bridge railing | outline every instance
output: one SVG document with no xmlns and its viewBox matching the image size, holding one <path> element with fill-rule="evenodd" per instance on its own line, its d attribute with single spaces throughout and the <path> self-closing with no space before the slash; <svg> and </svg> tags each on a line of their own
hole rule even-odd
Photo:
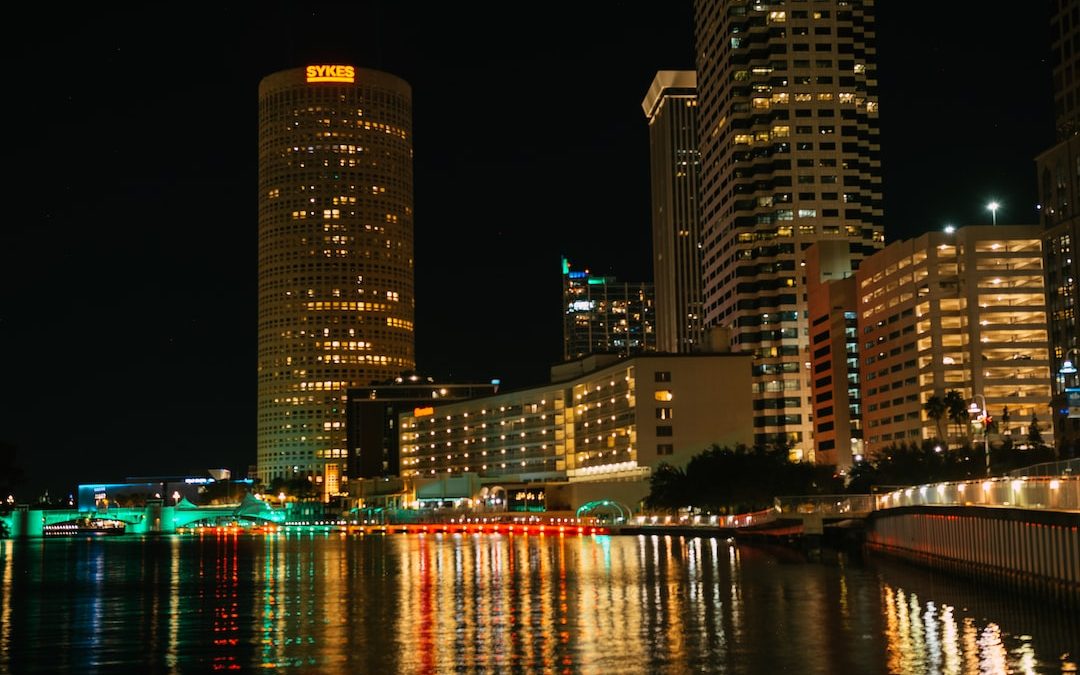
<svg viewBox="0 0 1080 675">
<path fill-rule="evenodd" d="M 1080 475 L 1080 458 L 1041 463 L 1014 470 L 1009 472 L 1008 476 L 1016 478 L 1023 477 L 1051 476 Z"/>
<path fill-rule="evenodd" d="M 798 516 L 815 514 L 825 516 L 864 515 L 876 508 L 874 496 L 867 494 L 852 494 L 850 495 L 822 495 L 788 496 L 775 498 L 775 509 L 779 514 Z"/>
<path fill-rule="evenodd" d="M 1080 510 L 1080 476 L 1040 477 L 1005 477 L 917 486 L 896 490 L 876 496 L 877 509 L 917 505 L 959 505 L 992 506 L 1034 509 L 1069 510 Z"/>
<path fill-rule="evenodd" d="M 775 508 L 771 508 L 758 511 L 731 515 L 690 515 L 686 514 L 672 515 L 640 514 L 631 519 L 631 524 L 642 527 L 654 526 L 659 527 L 670 527 L 675 526 L 684 527 L 719 528 L 746 528 L 765 524 L 777 520 L 778 513 Z"/>
</svg>

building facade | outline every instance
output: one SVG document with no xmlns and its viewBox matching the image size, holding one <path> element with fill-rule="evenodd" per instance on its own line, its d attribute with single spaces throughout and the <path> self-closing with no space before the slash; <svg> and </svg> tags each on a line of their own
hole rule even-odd
<svg viewBox="0 0 1080 675">
<path fill-rule="evenodd" d="M 348 473 L 350 480 L 400 475 L 400 462 L 398 416 L 406 411 L 418 415 L 438 403 L 491 395 L 498 391 L 499 380 L 484 384 L 436 383 L 432 378 L 410 375 L 365 387 L 348 389 L 347 434 L 349 452 Z"/>
<path fill-rule="evenodd" d="M 648 475 L 661 462 L 683 466 L 692 456 L 715 444 L 734 446 L 752 441 L 749 355 L 728 353 L 693 355 L 641 355 L 629 358 L 591 357 L 553 369 L 553 384 L 460 402 L 439 403 L 421 411 L 400 415 L 402 474 L 423 495 L 426 483 L 441 485 L 435 494 L 476 497 L 453 493 L 453 479 L 466 489 L 495 485 L 508 489 L 525 486 L 556 488 L 576 485 L 578 496 L 548 497 L 549 505 L 577 508 L 585 495 L 637 501 L 648 493 Z"/>
<path fill-rule="evenodd" d="M 1046 442 L 1052 442 L 1048 415 L 1051 390 L 1046 298 L 1042 266 L 1041 233 L 1039 226 L 972 226 L 947 232 L 932 232 L 910 240 L 894 243 L 863 262 L 855 276 L 858 289 L 858 328 L 865 449 L 871 456 L 892 445 L 934 439 L 956 443 L 972 439 L 966 418 L 963 423 L 932 419 L 923 408 L 932 396 L 944 398 L 948 391 L 957 390 L 967 406 L 974 402 L 997 422 L 998 432 L 1020 446 L 1025 443 L 1034 417 Z"/>
<path fill-rule="evenodd" d="M 699 220 L 698 185 L 700 158 L 698 147 L 696 74 L 692 71 L 658 71 L 642 104 L 649 126 L 654 284 L 656 297 L 656 343 L 658 351 L 672 353 L 700 352 L 704 347 L 701 258 L 702 254 Z"/>
<path fill-rule="evenodd" d="M 260 82 L 258 198 L 259 218 L 258 469 L 260 480 L 308 478 L 325 498 L 340 493 L 348 459 L 346 432 L 346 390 L 415 369 L 414 340 L 413 206 L 411 94 L 409 84 L 390 74 L 343 65 L 314 65 L 271 74 Z"/>
<path fill-rule="evenodd" d="M 1070 418 L 1064 389 L 1080 387 L 1076 374 L 1058 373 L 1066 359 L 1075 364 L 1080 360 L 1080 331 L 1077 327 L 1077 303 L 1080 296 L 1080 260 L 1075 252 L 1080 238 L 1080 154 L 1080 62 L 1080 0 L 1061 0 L 1050 4 L 1054 10 L 1051 22 L 1051 59 L 1058 144 L 1036 157 L 1041 219 L 1044 227 L 1044 252 L 1047 283 L 1052 372 L 1056 375 L 1054 424 L 1062 456 L 1075 457 L 1080 453 L 1080 417 Z"/>
<path fill-rule="evenodd" d="M 591 354 L 606 353 L 628 355 L 656 351 L 656 336 L 654 328 L 654 293 L 652 284 L 644 282 L 621 282 L 611 276 L 594 275 L 587 270 L 572 270 L 569 261 L 564 258 L 562 262 L 563 296 L 564 358 L 570 360 Z"/>
<path fill-rule="evenodd" d="M 806 268 L 810 330 L 814 434 L 814 462 L 833 465 L 844 474 L 862 453 L 862 414 L 856 281 L 851 268 L 850 251 L 845 242 L 824 241 L 811 246 L 806 253 Z"/>
<path fill-rule="evenodd" d="M 706 327 L 730 326 L 733 349 L 751 352 L 755 357 L 754 384 L 757 397 L 766 402 L 755 414 L 756 442 L 788 445 L 793 458 L 810 458 L 813 443 L 808 312 L 803 266 L 805 249 L 816 241 L 833 240 L 847 243 L 854 264 L 884 246 L 873 0 L 827 0 L 810 4 L 732 0 L 694 0 L 698 94 L 698 128 L 701 156 L 701 221 L 703 241 L 704 305 Z"/>
</svg>

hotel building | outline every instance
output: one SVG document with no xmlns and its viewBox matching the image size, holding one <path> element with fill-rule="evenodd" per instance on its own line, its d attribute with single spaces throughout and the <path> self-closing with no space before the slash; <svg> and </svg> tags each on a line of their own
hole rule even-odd
<svg viewBox="0 0 1080 675">
<path fill-rule="evenodd" d="M 263 482 L 301 477 L 311 480 L 325 499 L 341 491 L 348 458 L 346 432 L 346 390 L 415 369 L 411 88 L 406 82 L 390 74 L 343 65 L 319 65 L 277 72 L 261 80 L 259 94 L 258 227 L 259 231 L 258 440 L 258 475 Z"/>
<path fill-rule="evenodd" d="M 1039 226 L 976 226 L 961 228 L 952 233 L 932 232 L 907 241 L 893 243 L 877 254 L 864 260 L 856 274 L 859 352 L 862 384 L 862 411 L 866 452 L 872 455 L 895 443 L 918 443 L 924 439 L 961 440 L 968 428 L 952 430 L 947 418 L 938 425 L 922 408 L 931 396 L 944 397 L 948 390 L 957 390 L 967 403 L 984 404 L 1003 435 L 1010 435 L 1015 443 L 1024 444 L 1033 414 L 1037 416 L 1044 441 L 1050 442 L 1049 409 L 1051 386 L 1041 234 Z"/>
<path fill-rule="evenodd" d="M 653 284 L 642 282 L 621 282 L 612 276 L 595 275 L 586 270 L 572 270 L 569 261 L 562 258 L 563 295 L 564 359 L 569 360 L 592 354 L 605 353 L 628 355 L 656 350 L 656 335 L 654 329 Z"/>
<path fill-rule="evenodd" d="M 653 264 L 656 299 L 656 344 L 659 352 L 680 353 L 704 350 L 701 259 L 702 251 L 699 222 L 698 181 L 700 166 L 697 132 L 697 107 L 696 74 L 692 71 L 658 71 L 642 104 L 649 126 L 651 174 Z"/>
<path fill-rule="evenodd" d="M 733 446 L 752 442 L 749 355 L 729 353 L 692 355 L 640 355 L 628 358 L 600 354 L 554 367 L 549 385 L 458 402 L 441 403 L 400 415 L 402 475 L 420 499 L 433 495 L 445 500 L 476 499 L 482 489 L 533 487 L 543 495 L 549 510 L 571 509 L 595 498 L 617 499 L 632 508 L 648 494 L 648 476 L 661 461 L 680 466 L 713 444 Z"/>
<path fill-rule="evenodd" d="M 347 431 L 349 452 L 348 473 L 351 482 L 359 478 L 376 478 L 400 475 L 400 463 L 398 417 L 403 412 L 413 412 L 418 415 L 437 403 L 492 395 L 498 391 L 499 380 L 484 384 L 440 383 L 430 378 L 412 374 L 370 386 L 348 390 Z"/>
<path fill-rule="evenodd" d="M 1080 239 L 1080 135 L 1080 51 L 1077 47 L 1080 36 L 1080 0 L 1063 0 L 1056 5 L 1051 24 L 1051 54 L 1058 144 L 1036 157 L 1041 216 L 1044 229 L 1044 252 L 1047 283 L 1051 370 L 1055 377 L 1055 407 L 1054 424 L 1063 456 L 1076 456 L 1080 449 L 1080 417 L 1069 417 L 1064 388 L 1080 386 L 1080 378 L 1075 374 L 1058 374 L 1062 366 L 1069 359 L 1075 366 L 1080 360 L 1080 332 L 1078 328 L 1077 303 L 1080 299 L 1080 257 L 1076 254 Z"/>
<path fill-rule="evenodd" d="M 803 266 L 805 248 L 823 239 L 847 244 L 854 265 L 884 245 L 873 0 L 826 0 L 807 4 L 740 0 L 695 0 L 698 129 L 701 157 L 701 221 L 703 245 L 705 327 L 730 327 L 732 348 L 754 354 L 754 392 L 760 404 L 755 413 L 755 442 L 788 445 L 792 458 L 811 459 L 813 444 L 808 306 Z"/>
</svg>

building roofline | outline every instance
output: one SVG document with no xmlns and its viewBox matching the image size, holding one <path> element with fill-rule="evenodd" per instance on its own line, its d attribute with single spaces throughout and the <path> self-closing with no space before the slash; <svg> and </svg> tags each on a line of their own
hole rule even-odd
<svg viewBox="0 0 1080 675">
<path fill-rule="evenodd" d="M 657 72 L 642 102 L 642 106 L 645 116 L 651 120 L 657 112 L 660 105 L 665 97 L 665 92 L 673 89 L 692 90 L 696 93 L 697 84 L 696 71 L 692 70 L 662 70 Z"/>
</svg>

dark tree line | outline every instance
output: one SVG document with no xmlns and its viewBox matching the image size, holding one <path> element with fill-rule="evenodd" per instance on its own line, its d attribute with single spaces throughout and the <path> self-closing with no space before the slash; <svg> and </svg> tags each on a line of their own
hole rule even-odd
<svg viewBox="0 0 1080 675">
<path fill-rule="evenodd" d="M 984 444 L 980 441 L 952 449 L 945 449 L 938 441 L 928 440 L 919 444 L 891 446 L 869 460 L 856 463 L 849 474 L 848 493 L 868 493 L 876 486 L 902 486 L 983 478 L 987 475 Z M 1055 459 L 1053 447 L 1042 446 L 1020 450 L 1015 448 L 1010 439 L 991 445 L 990 462 L 992 475 L 1000 475 L 1012 470 Z"/>
<path fill-rule="evenodd" d="M 983 478 L 986 474 L 986 460 L 982 444 L 967 444 L 957 449 L 946 449 L 938 442 L 932 440 L 912 445 L 902 444 L 887 448 L 874 457 L 855 464 L 846 478 L 837 474 L 835 466 L 789 461 L 786 450 L 739 446 L 732 448 L 715 446 L 691 458 L 685 468 L 661 463 L 650 477 L 650 492 L 645 502 L 646 509 L 657 511 L 688 509 L 705 514 L 726 514 L 751 512 L 772 506 L 775 497 L 822 494 L 865 494 L 881 488 Z M 1053 448 L 1016 450 L 1006 441 L 991 448 L 991 465 L 995 474 L 1054 459 Z"/>
<path fill-rule="evenodd" d="M 650 492 L 645 505 L 652 510 L 674 510 L 689 508 L 705 514 L 724 514 L 754 511 L 772 506 L 774 497 L 782 495 L 829 494 L 843 492 L 843 479 L 835 474 L 835 467 L 804 462 L 789 462 L 786 449 L 738 446 L 734 448 L 714 446 L 692 458 L 684 469 L 663 462 L 650 477 Z"/>
</svg>

